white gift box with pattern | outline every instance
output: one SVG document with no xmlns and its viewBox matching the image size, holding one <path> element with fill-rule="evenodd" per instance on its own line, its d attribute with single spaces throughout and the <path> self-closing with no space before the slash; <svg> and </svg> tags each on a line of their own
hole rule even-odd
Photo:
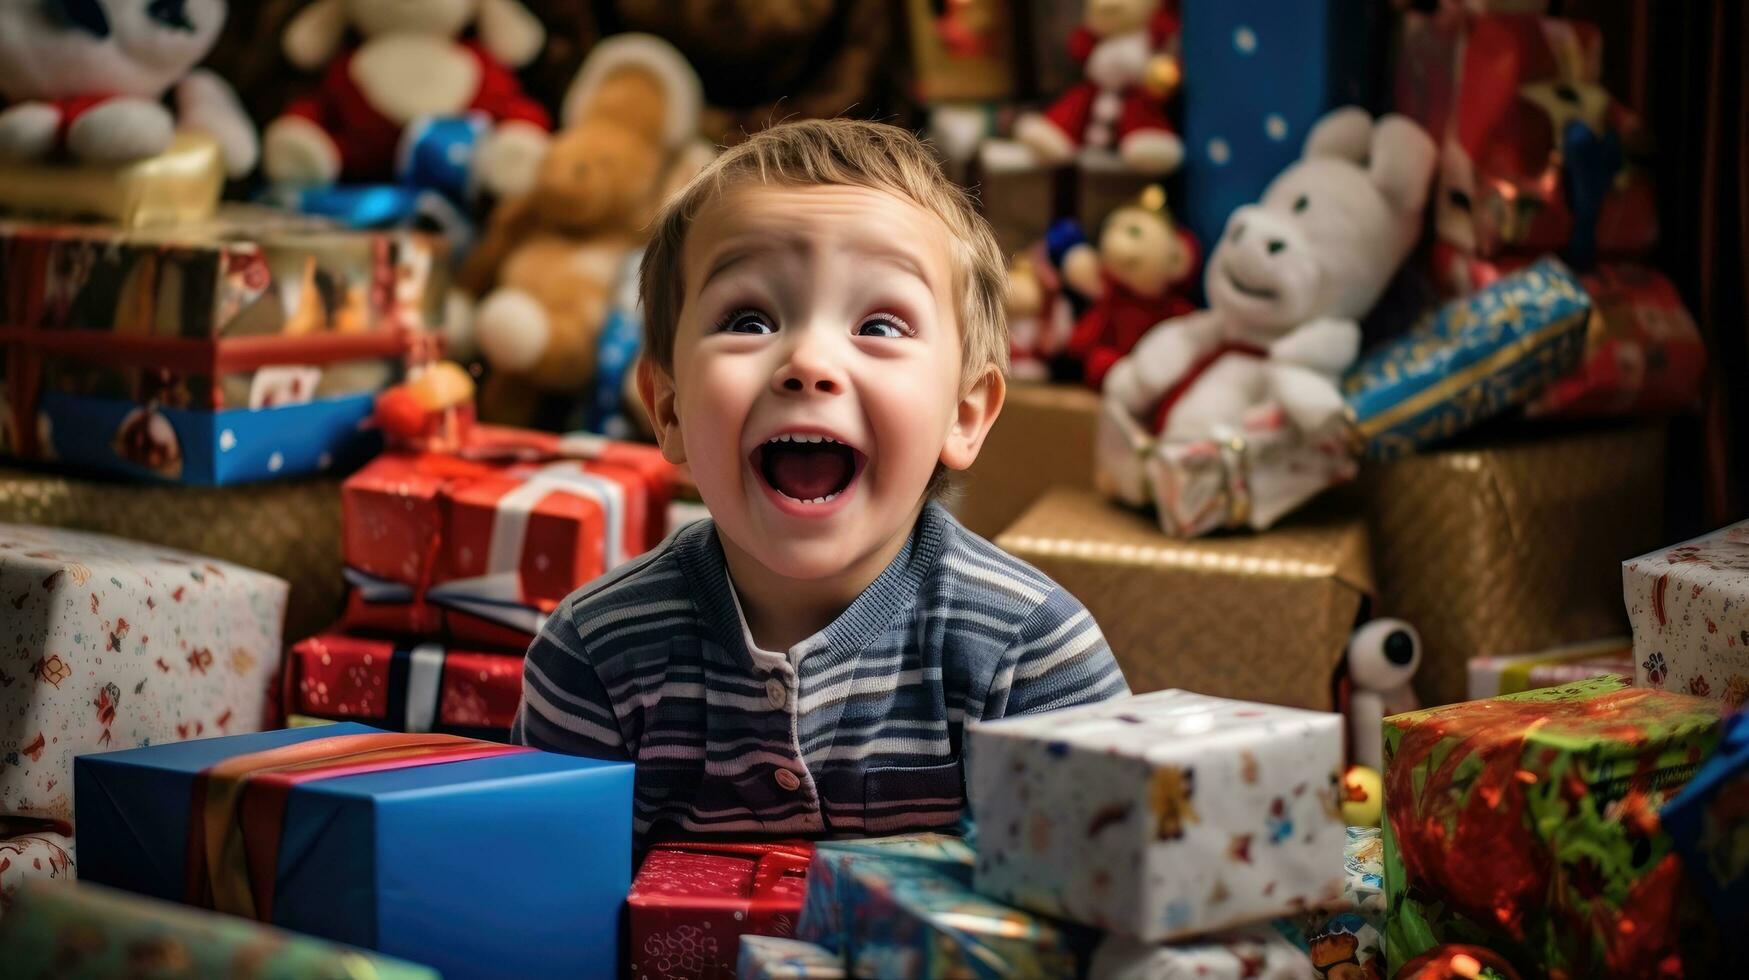
<svg viewBox="0 0 1749 980">
<path fill-rule="evenodd" d="M 279 667 L 288 584 L 272 575 L 189 553 L 105 535 L 34 526 L 0 524 L 0 691 L 0 815 L 24 815 L 71 821 L 73 756 L 191 738 L 258 731 L 267 714 L 270 684 Z"/>
<path fill-rule="evenodd" d="M 1630 560 L 1623 563 L 1624 596 L 1633 631 L 1635 684 L 1723 700 L 1731 710 L 1749 703 L 1749 520 Z"/>
<path fill-rule="evenodd" d="M 1338 803 L 1343 740 L 1341 716 L 1167 690 L 1095 704 L 974 725 L 967 744 L 968 798 L 980 831 L 975 883 L 979 891 L 1012 904 L 1148 941 L 1168 940 L 1235 926 L 1313 906 L 1338 904 L 1342 895 L 1344 830 Z"/>
</svg>

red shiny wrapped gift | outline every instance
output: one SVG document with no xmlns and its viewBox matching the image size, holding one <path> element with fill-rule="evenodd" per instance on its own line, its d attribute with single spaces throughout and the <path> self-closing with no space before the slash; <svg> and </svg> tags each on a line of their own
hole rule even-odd
<svg viewBox="0 0 1749 980">
<path fill-rule="evenodd" d="M 337 720 L 356 720 L 389 730 L 420 733 L 435 732 L 506 741 L 520 700 L 523 663 L 521 655 L 447 649 L 437 644 L 401 643 L 329 633 L 306 639 L 293 646 L 286 657 L 284 687 L 285 713 Z"/>
<path fill-rule="evenodd" d="M 631 976 L 653 980 L 690 980 L 734 977 L 741 935 L 792 937 L 805 892 L 805 877 L 813 845 L 794 841 L 763 843 L 706 843 L 674 842 L 656 845 L 645 859 L 628 894 Z"/>
<path fill-rule="evenodd" d="M 1404 15 L 1396 108 L 1423 125 L 1442 148 L 1435 212 L 1439 238 L 1480 256 L 1493 256 L 1512 249 L 1538 253 L 1568 249 L 1580 222 L 1595 227 L 1582 255 L 1620 256 L 1642 254 L 1656 244 L 1656 204 L 1649 178 L 1624 161 L 1624 144 L 1641 139 L 1639 121 L 1599 86 L 1603 40 L 1595 24 L 1528 14 L 1467 14 L 1446 11 Z M 1573 193 L 1585 194 L 1594 220 L 1575 222 Z"/>
<path fill-rule="evenodd" d="M 1630 262 L 1605 262 L 1579 277 L 1593 303 L 1594 315 L 1588 328 L 1586 354 L 1578 370 L 1552 384 L 1526 408 L 1533 417 L 1583 418 L 1670 413 L 1692 408 L 1706 362 L 1706 350 L 1699 330 L 1672 283 L 1656 269 Z M 1443 242 L 1434 244 L 1433 255 L 1440 289 L 1454 296 L 1487 287 L 1500 277 L 1531 264 L 1533 258 L 1517 255 L 1481 259 Z"/>
<path fill-rule="evenodd" d="M 464 447 L 456 453 L 384 453 L 343 485 L 344 557 L 354 591 L 343 620 L 344 627 L 419 635 L 441 635 L 457 642 L 524 647 L 546 617 L 569 592 L 660 542 L 666 533 L 666 513 L 673 486 L 673 468 L 651 447 L 480 426 L 472 430 Z"/>
</svg>

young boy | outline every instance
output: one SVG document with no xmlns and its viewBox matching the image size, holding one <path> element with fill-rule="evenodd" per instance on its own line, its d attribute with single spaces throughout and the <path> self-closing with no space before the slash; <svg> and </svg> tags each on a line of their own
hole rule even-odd
<svg viewBox="0 0 1749 980">
<path fill-rule="evenodd" d="M 1003 403 L 1007 339 L 1001 304 L 1005 267 L 988 226 L 912 135 L 891 126 L 835 119 L 778 125 L 727 151 L 664 208 L 642 263 L 645 351 L 638 383 L 666 459 L 687 463 L 713 519 L 686 526 L 656 550 L 573 594 L 554 613 L 529 651 L 515 739 L 542 749 L 636 761 L 635 826 L 641 841 L 674 833 L 880 834 L 953 826 L 963 810 L 962 723 L 1116 697 L 1128 690 L 1100 631 L 1081 604 L 1039 572 L 966 530 L 934 500 L 945 472 L 970 466 Z"/>
</svg>

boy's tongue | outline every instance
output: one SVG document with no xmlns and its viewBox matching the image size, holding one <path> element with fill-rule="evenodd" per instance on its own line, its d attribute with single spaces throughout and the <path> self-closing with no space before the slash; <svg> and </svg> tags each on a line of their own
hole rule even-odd
<svg viewBox="0 0 1749 980">
<path fill-rule="evenodd" d="M 811 500 L 829 496 L 841 490 L 848 484 L 853 468 L 852 452 L 848 447 L 829 443 L 782 443 L 769 445 L 764 450 L 764 475 L 772 487 L 787 496 L 801 500 Z"/>
</svg>

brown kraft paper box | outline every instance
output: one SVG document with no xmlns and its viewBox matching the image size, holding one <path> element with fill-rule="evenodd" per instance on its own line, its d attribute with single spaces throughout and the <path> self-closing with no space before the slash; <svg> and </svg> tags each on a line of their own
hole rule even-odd
<svg viewBox="0 0 1749 980">
<path fill-rule="evenodd" d="M 1123 509 L 1089 490 L 1058 488 L 1049 492 L 995 541 L 999 546 L 1038 567 L 1082 601 L 1097 620 L 1135 693 L 1175 687 L 1210 695 L 1320 710 L 1335 710 L 1334 681 L 1353 627 L 1374 589 L 1367 534 L 1358 503 L 1347 493 L 1320 500 L 1271 531 L 1183 540 L 1163 536 L 1151 515 Z"/>
<path fill-rule="evenodd" d="M 950 509 L 971 531 L 992 539 L 1011 524 L 1038 497 L 1053 486 L 1092 488 L 1094 472 L 1094 445 L 1100 401 L 1097 394 L 1079 385 L 1012 383 L 1005 404 L 974 465 L 957 479 L 957 489 L 947 502 Z"/>
<path fill-rule="evenodd" d="M 1425 648 L 1415 687 L 1425 705 L 1462 701 L 1467 695 L 1467 662 L 1474 657 L 1520 653 L 1624 634 L 1628 626 L 1621 594 L 1621 563 L 1656 547 L 1663 539 L 1664 423 L 1616 427 L 1563 428 L 1518 438 L 1490 437 L 1363 468 L 1362 475 L 1379 585 L 1379 614 L 1403 618 L 1418 627 Z"/>
</svg>

